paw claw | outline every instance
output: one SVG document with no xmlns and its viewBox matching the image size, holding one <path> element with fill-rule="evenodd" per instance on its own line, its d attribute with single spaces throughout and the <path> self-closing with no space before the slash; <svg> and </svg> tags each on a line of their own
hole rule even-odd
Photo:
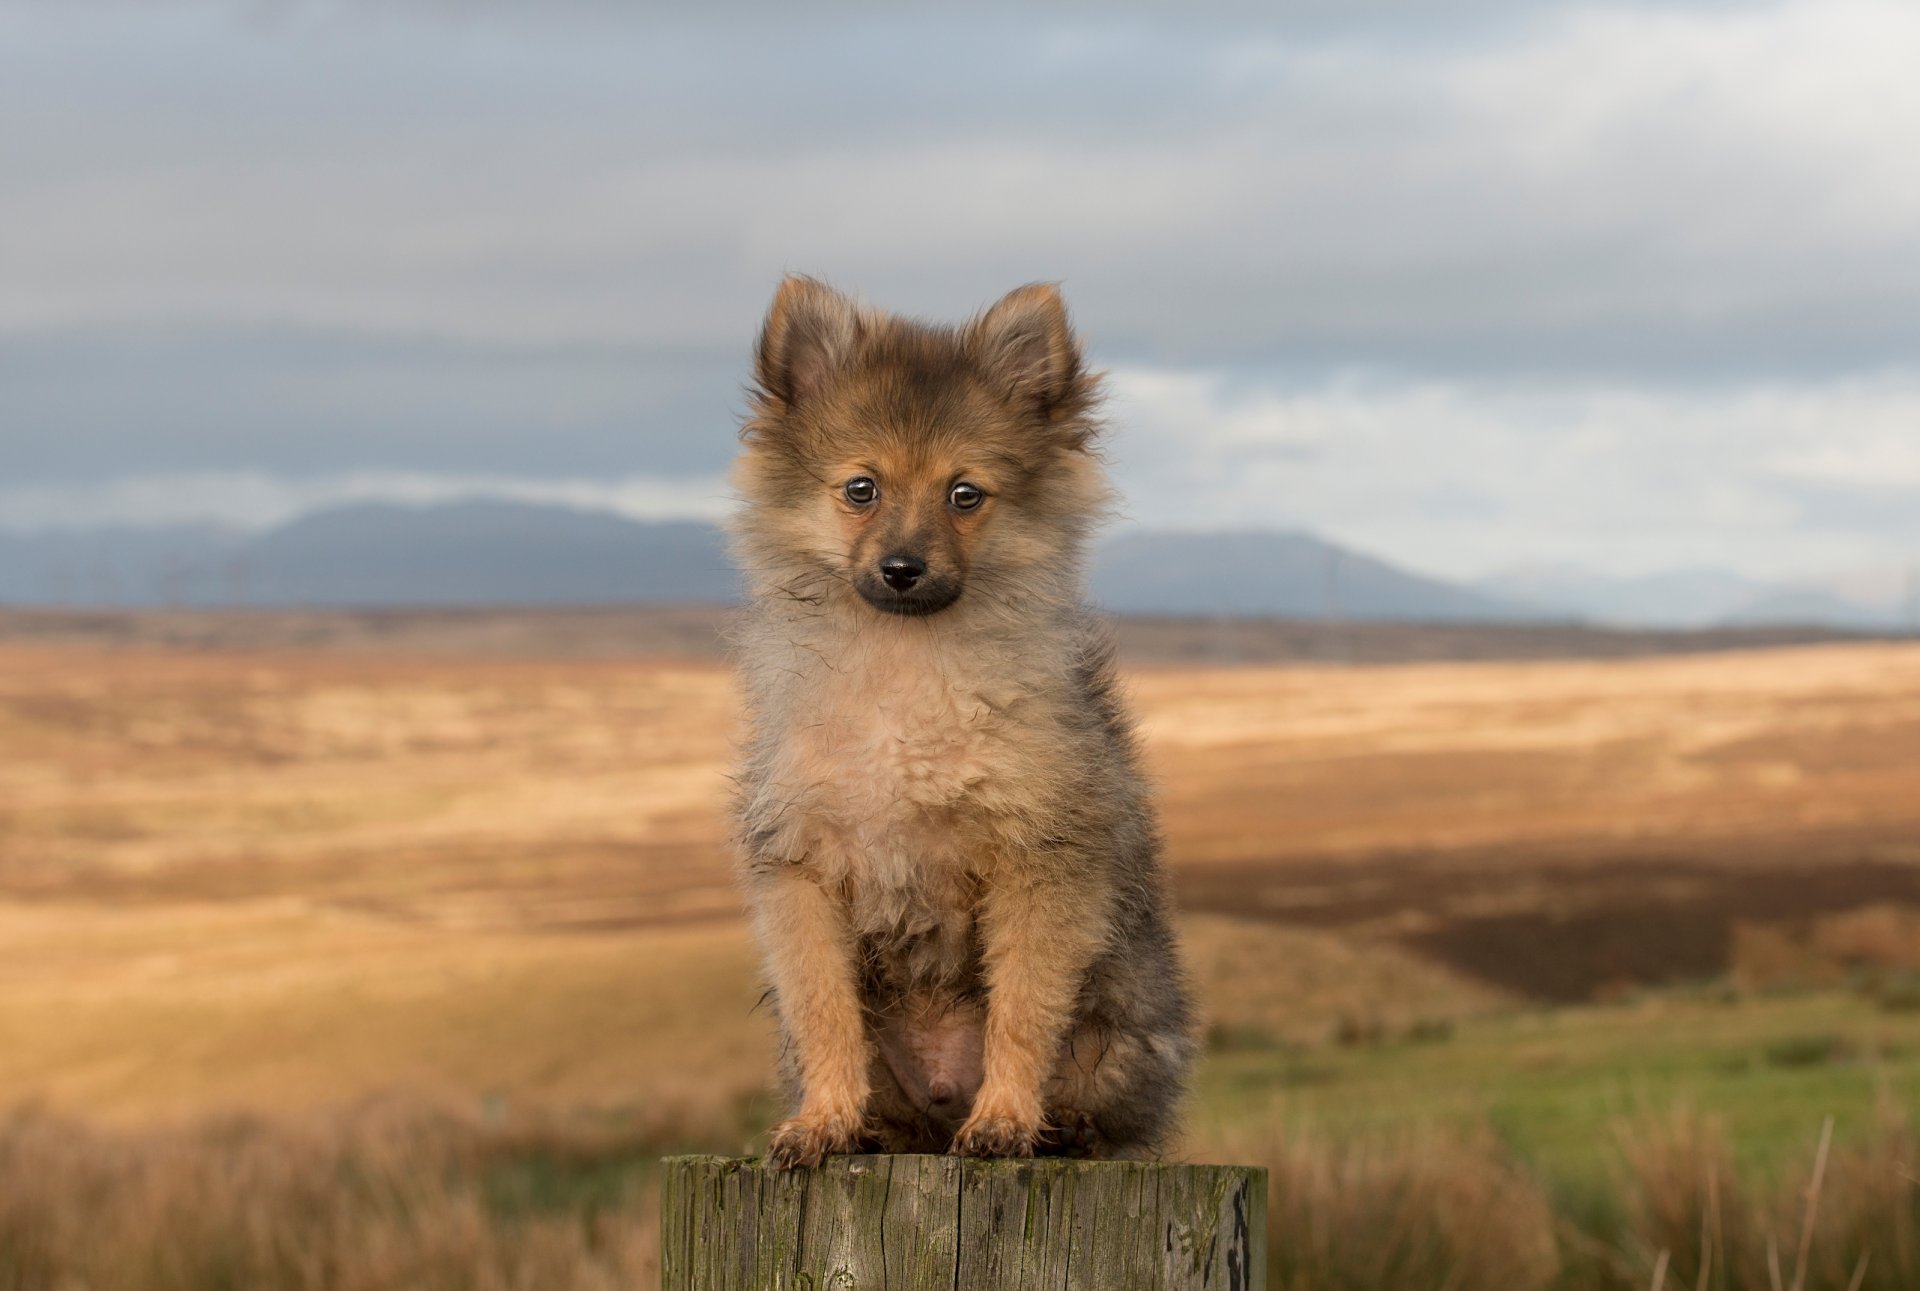
<svg viewBox="0 0 1920 1291">
<path fill-rule="evenodd" d="M 949 1150 L 951 1155 L 987 1158 L 1032 1157 L 1041 1134 L 1041 1126 L 1021 1123 L 1010 1118 L 989 1116 L 971 1118 L 956 1134 Z"/>
<path fill-rule="evenodd" d="M 775 1169 L 811 1168 L 820 1164 L 826 1156 L 852 1153 L 858 1149 L 862 1135 L 858 1123 L 842 1117 L 811 1115 L 802 1113 L 781 1122 L 770 1131 L 766 1159 Z"/>
</svg>

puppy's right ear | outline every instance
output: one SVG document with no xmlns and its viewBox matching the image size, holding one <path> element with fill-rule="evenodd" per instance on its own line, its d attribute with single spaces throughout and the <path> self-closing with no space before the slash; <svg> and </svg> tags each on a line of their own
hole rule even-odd
<svg viewBox="0 0 1920 1291">
<path fill-rule="evenodd" d="M 860 310 L 851 300 L 814 278 L 791 274 L 782 280 L 762 329 L 756 350 L 756 378 L 762 394 L 775 404 L 791 407 L 815 397 L 850 355 L 861 329 Z"/>
</svg>

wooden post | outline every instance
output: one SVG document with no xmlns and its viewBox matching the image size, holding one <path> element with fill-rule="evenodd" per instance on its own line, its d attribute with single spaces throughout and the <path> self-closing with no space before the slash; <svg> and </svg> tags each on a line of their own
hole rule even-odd
<svg viewBox="0 0 1920 1291">
<path fill-rule="evenodd" d="M 1048 1160 L 986 1161 L 937 1156 L 840 1156 L 813 1170 L 772 1171 L 761 1160 L 684 1155 L 663 1162 L 662 1291 L 1201 1291 L 1265 1291 L 1267 1171 L 1254 1167 Z"/>
</svg>

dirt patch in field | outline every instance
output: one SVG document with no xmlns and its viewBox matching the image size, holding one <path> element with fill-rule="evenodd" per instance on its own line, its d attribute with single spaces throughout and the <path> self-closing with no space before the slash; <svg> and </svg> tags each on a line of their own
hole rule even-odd
<svg viewBox="0 0 1920 1291">
<path fill-rule="evenodd" d="M 1390 941 L 1507 992 L 1558 1003 L 1586 1000 L 1635 986 L 1717 978 L 1733 971 L 1738 930 L 1754 924 L 1802 932 L 1824 916 L 1871 907 L 1920 910 L 1920 866 L 1900 841 L 1855 834 L 1669 850 L 1659 848 L 1486 850 L 1462 855 L 1402 853 L 1333 861 L 1254 862 L 1190 867 L 1178 873 L 1179 898 L 1187 910 L 1229 913 Z"/>
</svg>

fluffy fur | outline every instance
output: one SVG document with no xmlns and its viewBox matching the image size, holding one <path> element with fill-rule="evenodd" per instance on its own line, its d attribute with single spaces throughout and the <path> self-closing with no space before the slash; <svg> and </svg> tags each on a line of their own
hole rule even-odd
<svg viewBox="0 0 1920 1291">
<path fill-rule="evenodd" d="M 784 1039 L 782 1068 L 794 1108 L 771 1133 L 770 1157 L 790 1166 L 862 1149 L 993 1154 L 1149 1155 L 1169 1134 L 1193 1052 L 1186 988 L 1169 922 L 1156 825 L 1117 688 L 1107 630 L 1082 604 L 1087 535 L 1111 501 L 1092 448 L 1098 392 L 1053 286 L 1021 287 L 963 328 L 937 327 L 869 311 L 812 279 L 783 281 L 758 341 L 754 397 L 734 478 L 746 504 L 735 526 L 735 550 L 750 580 L 751 606 L 737 646 L 750 720 L 736 803 L 742 876 Z M 889 585 L 881 563 L 908 557 L 925 568 L 911 589 Z M 849 498 L 852 479 L 873 481 L 873 501 Z M 975 507 L 954 487 L 965 482 L 985 494 Z"/>
</svg>

